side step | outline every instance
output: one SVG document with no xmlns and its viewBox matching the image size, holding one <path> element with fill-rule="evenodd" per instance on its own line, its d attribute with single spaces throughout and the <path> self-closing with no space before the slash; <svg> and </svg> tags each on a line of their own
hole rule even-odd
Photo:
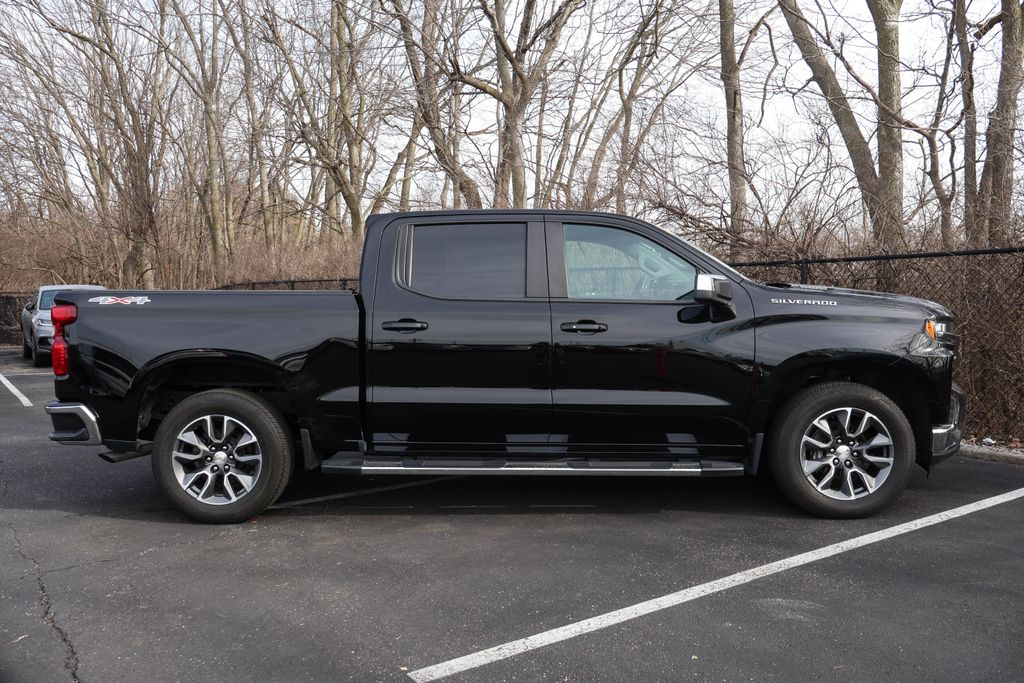
<svg viewBox="0 0 1024 683">
<path fill-rule="evenodd" d="M 646 476 L 734 476 L 744 474 L 744 464 L 736 462 L 707 460 L 643 461 L 616 461 L 594 458 L 533 461 L 498 458 L 483 459 L 459 458 L 397 458 L 393 456 L 365 456 L 348 453 L 340 453 L 320 464 L 321 471 L 342 474 L 452 475 L 459 474 L 486 475 L 575 475 L 584 476 L 607 475 Z"/>
</svg>

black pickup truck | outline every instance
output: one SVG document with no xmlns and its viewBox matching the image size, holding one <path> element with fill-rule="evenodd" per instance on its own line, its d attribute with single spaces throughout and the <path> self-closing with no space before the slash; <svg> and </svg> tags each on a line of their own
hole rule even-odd
<svg viewBox="0 0 1024 683">
<path fill-rule="evenodd" d="M 180 511 L 205 522 L 238 522 L 259 513 L 280 496 L 294 467 L 349 474 L 425 474 L 715 476 L 755 474 L 766 466 L 787 497 L 811 513 L 831 518 L 869 515 L 889 505 L 906 486 L 915 462 L 927 469 L 959 449 L 962 394 L 951 380 L 956 344 L 951 313 L 936 303 L 892 294 L 754 282 L 718 260 L 650 224 L 616 215 L 552 211 L 469 211 L 380 214 L 368 220 L 358 291 L 63 292 L 53 310 L 56 401 L 47 405 L 59 443 L 104 446 L 112 463 L 149 453 L 157 483 Z"/>
</svg>

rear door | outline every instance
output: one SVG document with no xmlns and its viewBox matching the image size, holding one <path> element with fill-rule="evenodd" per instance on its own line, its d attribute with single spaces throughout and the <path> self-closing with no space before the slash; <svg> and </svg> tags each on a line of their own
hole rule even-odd
<svg viewBox="0 0 1024 683">
<path fill-rule="evenodd" d="M 514 451 L 547 442 L 552 410 L 549 368 L 551 335 L 545 259 L 543 222 L 514 216 L 468 215 L 397 220 L 385 228 L 379 253 L 396 256 L 381 259 L 378 268 L 375 297 L 367 336 L 370 342 L 369 375 L 370 424 L 377 450 L 483 450 Z"/>
<path fill-rule="evenodd" d="M 752 384 L 753 329 L 736 321 L 750 319 L 751 303 L 743 288 L 734 287 L 737 316 L 729 320 L 711 321 L 707 307 L 692 300 L 697 274 L 710 268 L 652 229 L 632 222 L 582 218 L 548 220 L 547 232 L 549 253 L 553 352 L 552 379 L 555 420 L 552 441 L 567 443 L 569 451 L 629 450 L 692 454 L 699 448 L 701 453 L 732 454 L 747 443 L 746 419 Z"/>
</svg>

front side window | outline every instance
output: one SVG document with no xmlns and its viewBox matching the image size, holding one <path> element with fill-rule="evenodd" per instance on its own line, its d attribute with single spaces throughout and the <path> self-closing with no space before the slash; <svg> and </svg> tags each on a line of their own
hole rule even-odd
<svg viewBox="0 0 1024 683">
<path fill-rule="evenodd" d="M 417 292 L 438 297 L 469 299 L 516 299 L 525 297 L 526 281 L 526 226 L 522 224 L 485 224 L 419 225 L 413 228 L 408 286 Z"/>
<path fill-rule="evenodd" d="M 698 271 L 696 267 L 651 240 L 630 231 L 607 227 L 565 223 L 563 230 L 568 295 L 569 299 L 594 299 L 648 301 L 671 301 L 683 298 L 694 290 Z"/>
</svg>

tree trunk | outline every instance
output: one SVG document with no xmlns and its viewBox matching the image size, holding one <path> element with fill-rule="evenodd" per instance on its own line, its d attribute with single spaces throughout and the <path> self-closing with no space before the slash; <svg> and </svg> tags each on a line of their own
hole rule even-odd
<svg viewBox="0 0 1024 683">
<path fill-rule="evenodd" d="M 897 252 L 903 245 L 903 146 L 901 69 L 899 58 L 899 14 L 902 0 L 867 0 L 874 22 L 877 40 L 878 123 L 877 127 L 878 149 L 878 198 L 880 218 L 874 225 L 874 236 L 876 244 L 885 253 Z"/>
<path fill-rule="evenodd" d="M 874 19 L 878 43 L 878 112 L 879 164 L 877 172 L 871 150 L 832 66 L 815 37 L 811 25 L 803 15 L 796 0 L 778 0 L 803 59 L 811 71 L 813 80 L 823 94 L 845 144 L 871 225 L 875 243 L 882 251 L 893 251 L 903 242 L 902 129 L 898 121 L 901 116 L 901 95 L 898 41 L 900 0 L 867 0 Z M 839 50 L 830 43 L 829 48 L 836 54 Z"/>
<path fill-rule="evenodd" d="M 1014 230 L 1012 219 L 1012 204 L 1014 169 L 1014 136 L 1017 120 L 1017 102 L 1024 79 L 1022 64 L 1024 57 L 1024 14 L 1018 0 L 1002 0 L 1002 53 L 995 105 L 990 114 L 987 133 L 987 150 L 985 166 L 983 170 L 982 187 L 989 194 L 984 200 L 990 246 L 1005 246 L 1009 244 Z"/>
<path fill-rule="evenodd" d="M 878 213 L 877 190 L 878 180 L 870 147 L 859 126 L 855 115 L 829 61 L 815 39 L 807 21 L 795 0 L 779 0 L 779 4 L 804 61 L 811 71 L 813 79 L 824 97 L 845 144 L 863 200 L 873 227 Z"/>
<path fill-rule="evenodd" d="M 963 180 L 964 231 L 968 244 L 973 247 L 980 247 L 986 245 L 988 241 L 987 230 L 982 230 L 984 223 L 978 219 L 978 190 L 977 167 L 978 160 L 977 141 L 977 115 L 974 95 L 973 52 L 968 35 L 968 24 L 966 14 L 966 0 L 953 0 L 953 18 L 961 69 L 961 91 L 964 121 L 963 156 L 964 167 Z"/>
<path fill-rule="evenodd" d="M 731 261 L 742 259 L 742 243 L 748 228 L 746 188 L 747 181 L 744 153 L 744 134 L 740 68 L 737 60 L 735 46 L 735 9 L 732 0 L 719 0 L 721 75 L 725 95 L 727 122 L 727 156 L 730 200 L 729 253 Z"/>
</svg>

